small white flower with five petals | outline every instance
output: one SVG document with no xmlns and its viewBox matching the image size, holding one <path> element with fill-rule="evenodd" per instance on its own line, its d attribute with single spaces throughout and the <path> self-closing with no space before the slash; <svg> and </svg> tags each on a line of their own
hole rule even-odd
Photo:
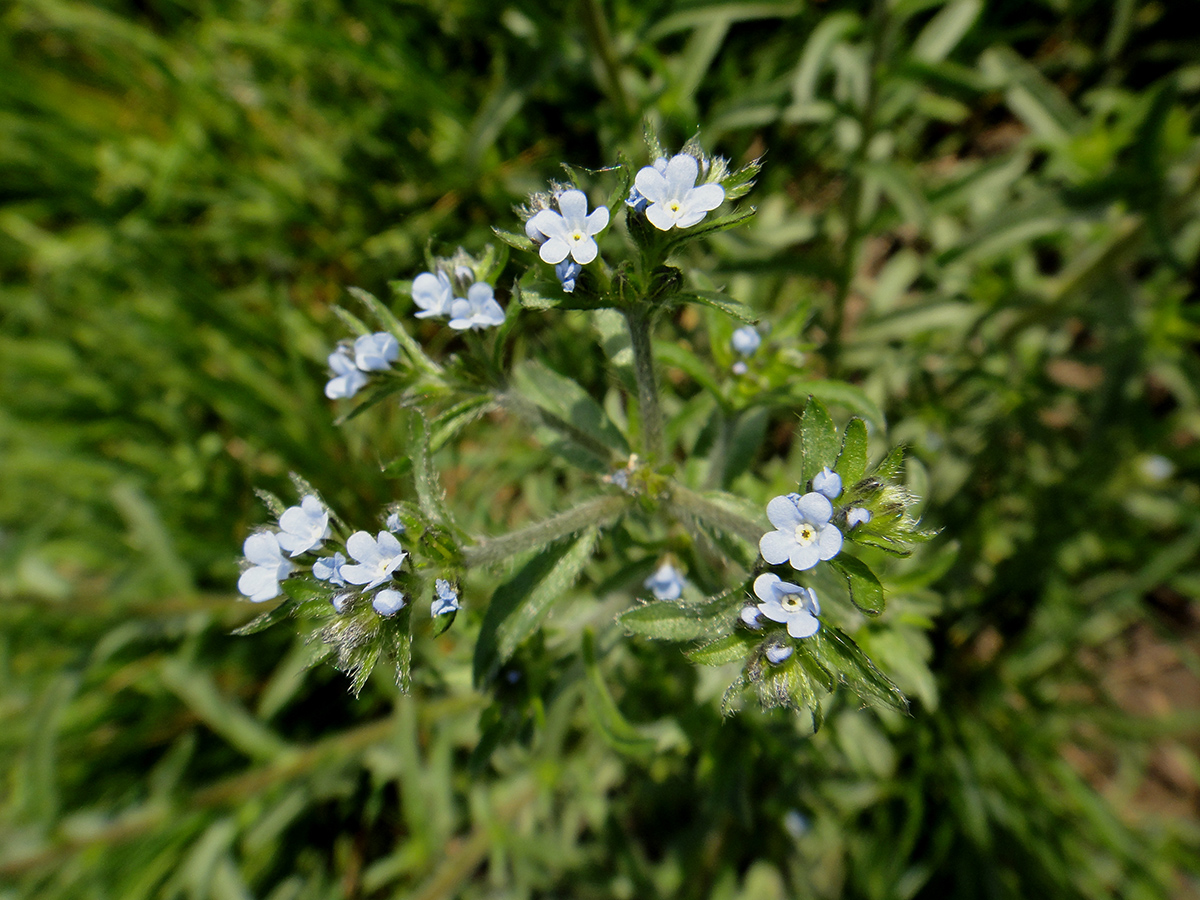
<svg viewBox="0 0 1200 900">
<path fill-rule="evenodd" d="M 540 235 L 543 239 L 539 252 L 540 259 L 551 264 L 558 264 L 569 256 L 578 264 L 584 265 L 594 260 L 599 252 L 594 237 L 606 228 L 609 222 L 609 213 L 607 207 L 599 207 L 589 214 L 587 196 L 580 190 L 568 190 L 556 195 L 559 212 L 543 208 L 527 222 L 526 233 L 536 241 Z"/>
<path fill-rule="evenodd" d="M 343 578 L 349 583 L 363 586 L 363 590 L 369 590 L 390 579 L 394 571 L 403 562 L 407 555 L 394 535 L 386 531 L 380 531 L 375 539 L 367 531 L 357 531 L 347 539 L 346 548 L 357 564 L 342 566 L 340 571 Z"/>
<path fill-rule="evenodd" d="M 814 491 L 801 496 L 796 494 L 775 497 L 767 504 L 767 517 L 777 530 L 766 534 L 760 540 L 760 551 L 767 562 L 775 566 L 789 560 L 794 569 L 802 571 L 813 568 L 818 562 L 833 558 L 842 548 L 843 536 L 837 528 L 829 523 L 834 510 L 827 496 Z"/>
<path fill-rule="evenodd" d="M 294 564 L 284 556 L 276 535 L 271 532 L 262 532 L 248 536 L 243 547 L 245 558 L 254 565 L 241 574 L 238 583 L 238 591 L 248 597 L 252 602 L 259 603 L 275 598 L 280 592 L 279 582 L 292 572 Z"/>
<path fill-rule="evenodd" d="M 672 157 L 662 171 L 653 166 L 642 167 L 635 177 L 635 188 L 649 203 L 645 211 L 647 219 L 659 230 L 667 231 L 674 227 L 686 228 L 698 224 L 708 212 L 720 206 L 726 194 L 719 184 L 711 183 L 695 186 L 699 172 L 699 164 L 695 157 L 685 153 Z"/>
<path fill-rule="evenodd" d="M 784 581 L 772 573 L 764 573 L 754 581 L 754 591 L 761 601 L 757 608 L 767 619 L 786 625 L 788 633 L 793 638 L 806 638 L 816 633 L 821 626 L 817 617 L 820 613 L 820 606 L 815 593 L 812 589 Z"/>
</svg>

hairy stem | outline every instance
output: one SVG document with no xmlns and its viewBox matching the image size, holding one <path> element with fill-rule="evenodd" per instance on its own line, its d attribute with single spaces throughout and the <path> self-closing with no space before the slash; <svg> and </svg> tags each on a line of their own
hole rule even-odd
<svg viewBox="0 0 1200 900">
<path fill-rule="evenodd" d="M 625 310 L 625 315 L 630 335 L 639 397 L 639 409 L 642 421 L 643 443 L 643 453 L 654 465 L 663 462 L 665 454 L 663 423 L 655 374 L 650 331 L 650 314 L 640 309 Z"/>
<path fill-rule="evenodd" d="M 490 565 L 530 549 L 543 547 L 561 538 L 590 526 L 604 526 L 617 518 L 628 507 L 629 499 L 622 495 L 597 497 L 577 507 L 513 532 L 493 538 L 483 539 L 473 546 L 464 549 L 464 560 L 467 566 Z"/>
</svg>

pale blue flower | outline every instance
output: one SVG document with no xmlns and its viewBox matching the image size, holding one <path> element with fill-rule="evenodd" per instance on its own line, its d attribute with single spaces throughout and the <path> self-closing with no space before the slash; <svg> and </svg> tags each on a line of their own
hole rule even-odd
<svg viewBox="0 0 1200 900">
<path fill-rule="evenodd" d="M 492 286 L 484 282 L 477 282 L 469 288 L 466 299 L 455 299 L 452 306 L 452 317 L 449 322 L 449 326 L 457 330 L 482 329 L 503 324 L 505 317 L 504 311 L 495 300 Z"/>
<path fill-rule="evenodd" d="M 555 265 L 555 273 L 560 282 L 564 292 L 569 293 L 574 291 L 576 284 L 576 280 L 582 271 L 582 266 L 572 259 L 564 259 Z"/>
<path fill-rule="evenodd" d="M 847 527 L 851 529 L 859 525 L 869 523 L 873 517 L 871 511 L 860 507 L 851 507 L 848 511 L 846 517 Z"/>
<path fill-rule="evenodd" d="M 594 237 L 606 228 L 609 222 L 609 213 L 606 207 L 599 207 L 589 214 L 587 196 L 580 190 L 568 190 L 556 195 L 559 212 L 548 209 L 539 210 L 527 223 L 526 232 L 536 241 L 535 234 L 543 237 L 539 251 L 540 258 L 546 263 L 557 264 L 570 256 L 575 262 L 583 265 L 595 260 L 599 250 Z"/>
<path fill-rule="evenodd" d="M 335 376 L 326 383 L 325 390 L 326 396 L 331 399 L 350 398 L 367 383 L 368 377 L 358 369 L 348 351 L 343 348 L 339 348 L 329 355 L 327 362 Z"/>
<path fill-rule="evenodd" d="M 789 561 L 796 570 L 806 570 L 815 566 L 819 561 L 832 559 L 840 550 L 844 541 L 841 532 L 828 522 L 834 511 L 828 498 L 816 491 L 801 496 L 796 494 L 775 497 L 767 504 L 767 517 L 777 530 L 766 534 L 760 540 L 760 551 L 767 562 L 774 565 Z"/>
<path fill-rule="evenodd" d="M 805 836 L 811 828 L 808 818 L 799 811 L 793 808 L 786 813 L 783 819 L 784 827 L 794 839 L 799 839 Z"/>
<path fill-rule="evenodd" d="M 761 613 L 757 607 L 753 605 L 746 605 L 740 611 L 739 616 L 742 622 L 748 627 L 754 630 L 761 630 L 763 626 L 761 620 Z"/>
<path fill-rule="evenodd" d="M 813 479 L 812 485 L 814 490 L 831 500 L 836 499 L 842 492 L 842 478 L 826 466 Z"/>
<path fill-rule="evenodd" d="M 740 376 L 745 375 L 749 370 L 747 365 L 743 360 L 738 360 L 732 364 L 731 369 L 734 374 Z"/>
<path fill-rule="evenodd" d="M 363 586 L 363 590 L 369 590 L 390 579 L 394 571 L 404 560 L 407 556 L 395 536 L 386 531 L 380 531 L 375 539 L 367 531 L 358 531 L 351 535 L 346 544 L 347 551 L 358 563 L 341 566 L 341 575 L 349 583 Z"/>
<path fill-rule="evenodd" d="M 649 202 L 645 196 L 634 186 L 625 202 L 627 206 L 631 207 L 635 212 L 644 213 Z M 660 157 L 653 162 L 651 167 L 660 173 L 665 172 L 668 162 L 666 158 Z"/>
<path fill-rule="evenodd" d="M 346 582 L 341 573 L 341 569 L 347 562 L 345 555 L 340 552 L 336 552 L 332 557 L 323 557 L 313 562 L 312 573 L 318 580 L 327 581 L 338 586 L 345 586 Z"/>
<path fill-rule="evenodd" d="M 329 535 L 329 514 L 316 497 L 310 495 L 303 498 L 300 505 L 287 508 L 279 518 L 280 532 L 277 537 L 279 546 L 293 557 L 317 548 Z"/>
<path fill-rule="evenodd" d="M 718 184 L 712 183 L 696 186 L 700 163 L 691 154 L 679 154 L 671 158 L 662 173 L 652 166 L 641 168 L 635 178 L 635 188 L 650 202 L 645 211 L 647 218 L 657 229 L 665 231 L 675 227 L 686 228 L 698 224 L 708 212 L 718 207 L 724 200 L 724 189 Z"/>
<path fill-rule="evenodd" d="M 399 346 L 395 337 L 388 332 L 378 332 L 359 337 L 354 344 L 356 366 L 364 372 L 377 371 L 382 371 L 390 368 L 391 363 L 398 359 L 399 351 Z"/>
<path fill-rule="evenodd" d="M 811 589 L 784 581 L 772 573 L 764 573 L 755 579 L 754 590 L 761 602 L 757 607 L 765 617 L 775 622 L 786 624 L 788 633 L 792 638 L 805 638 L 817 633 L 821 624 L 816 617 L 821 613 L 816 593 Z"/>
<path fill-rule="evenodd" d="M 387 530 L 396 534 L 402 534 L 406 532 L 406 527 L 397 512 L 393 512 L 388 515 L 385 523 Z"/>
<path fill-rule="evenodd" d="M 461 608 L 457 591 L 449 581 L 440 578 L 435 580 L 435 596 L 431 605 L 431 616 L 435 617 L 457 611 Z"/>
<path fill-rule="evenodd" d="M 774 643 L 766 647 L 765 654 L 768 661 L 774 665 L 778 665 L 782 663 L 792 656 L 794 651 L 790 645 L 779 643 Z"/>
<path fill-rule="evenodd" d="M 748 357 L 754 354 L 761 344 L 761 334 L 752 326 L 747 325 L 739 328 L 733 332 L 730 343 L 734 350 L 742 356 Z"/>
<path fill-rule="evenodd" d="M 375 594 L 372 600 L 372 607 L 382 616 L 392 616 L 405 606 L 407 601 L 405 597 L 400 591 L 393 589 L 384 589 Z"/>
<path fill-rule="evenodd" d="M 644 586 L 651 591 L 658 600 L 677 600 L 681 595 L 684 584 L 684 580 L 681 573 L 668 562 L 664 562 L 655 573 L 645 580 Z"/>
<path fill-rule="evenodd" d="M 285 557 L 275 534 L 271 532 L 260 532 L 248 536 L 244 543 L 243 550 L 246 559 L 253 565 L 241 574 L 238 583 L 238 591 L 255 603 L 264 602 L 278 596 L 281 590 L 279 582 L 294 570 L 294 564 Z"/>
<path fill-rule="evenodd" d="M 436 273 L 425 272 L 418 275 L 413 281 L 412 290 L 413 300 L 421 310 L 414 315 L 418 318 L 449 316 L 455 298 L 453 288 L 449 278 L 445 272 L 440 271 Z"/>
</svg>

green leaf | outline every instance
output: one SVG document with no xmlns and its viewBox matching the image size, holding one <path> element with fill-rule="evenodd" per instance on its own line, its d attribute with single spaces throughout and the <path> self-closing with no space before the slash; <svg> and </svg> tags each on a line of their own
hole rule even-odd
<svg viewBox="0 0 1200 900">
<path fill-rule="evenodd" d="M 450 516 L 445 504 L 444 494 L 432 466 L 428 425 L 423 415 L 418 412 L 411 416 L 409 434 L 409 450 L 412 456 L 414 484 L 421 512 L 432 521 L 437 522 L 450 523 Z"/>
<path fill-rule="evenodd" d="M 834 467 L 839 451 L 836 428 L 827 410 L 815 397 L 810 396 L 800 419 L 798 437 L 801 444 L 802 456 L 802 469 L 799 481 L 802 487 L 825 467 Z"/>
<path fill-rule="evenodd" d="M 740 630 L 686 652 L 687 658 L 697 665 L 718 666 L 734 662 L 744 661 L 749 657 L 760 640 L 759 635 Z"/>
<path fill-rule="evenodd" d="M 898 687 L 879 671 L 850 637 L 838 629 L 823 623 L 823 627 L 812 637 L 799 642 L 799 652 L 809 653 L 842 684 L 859 696 L 862 700 L 872 706 L 889 708 L 907 714 L 909 710 L 908 702 Z"/>
<path fill-rule="evenodd" d="M 403 693 L 407 693 L 411 685 L 410 675 L 412 651 L 412 613 L 413 605 L 411 601 L 394 616 L 384 621 L 381 626 L 383 640 L 382 645 L 388 659 L 394 669 L 394 678 L 398 689 Z"/>
<path fill-rule="evenodd" d="M 717 310 L 748 324 L 755 324 L 759 321 L 759 317 L 752 308 L 720 292 L 708 291 L 681 292 L 674 298 L 680 302 L 698 303 Z"/>
<path fill-rule="evenodd" d="M 945 59 L 959 43 L 972 26 L 982 10 L 982 0 L 953 0 L 944 6 L 925 26 L 915 40 L 912 47 L 912 55 L 919 60 L 929 63 L 939 62 Z"/>
<path fill-rule="evenodd" d="M 556 372 L 539 362 L 531 360 L 519 365 L 513 372 L 512 381 L 518 391 L 537 406 L 570 425 L 575 430 L 587 436 L 591 444 L 599 444 L 626 458 L 631 450 L 624 436 L 597 401 L 573 380 Z"/>
<path fill-rule="evenodd" d="M 381 302 L 372 294 L 360 288 L 352 286 L 345 289 L 373 314 L 380 324 L 394 336 L 412 364 L 428 373 L 440 373 L 440 367 L 429 358 L 421 347 L 411 336 L 405 327 L 385 304 Z"/>
<path fill-rule="evenodd" d="M 258 616 L 245 625 L 233 630 L 232 635 L 243 636 L 258 633 L 291 616 L 295 610 L 296 601 L 289 596 L 274 608 Z"/>
<path fill-rule="evenodd" d="M 745 593 L 740 587 L 701 604 L 672 601 L 653 601 L 618 614 L 617 620 L 628 632 L 648 638 L 678 641 L 690 641 L 708 637 L 728 628 L 735 617 L 735 611 L 741 607 Z"/>
<path fill-rule="evenodd" d="M 755 207 L 736 208 L 731 214 L 702 222 L 698 225 L 681 231 L 679 235 L 667 241 L 664 248 L 664 253 L 669 253 L 685 242 L 704 236 L 724 231 L 739 226 L 754 216 L 757 211 Z"/>
<path fill-rule="evenodd" d="M 590 526 L 575 538 L 553 544 L 537 554 L 510 579 L 496 589 L 484 617 L 474 655 L 474 679 L 477 686 L 489 680 L 500 666 L 510 658 L 520 644 L 536 630 L 554 603 L 560 599 L 578 578 L 590 556 L 598 539 L 599 530 Z"/>
<path fill-rule="evenodd" d="M 881 408 L 865 394 L 861 388 L 843 382 L 826 380 L 806 380 L 793 383 L 790 387 L 790 395 L 795 398 L 814 397 L 826 404 L 831 404 L 840 406 L 862 415 L 880 429 L 886 428 L 886 420 Z"/>
<path fill-rule="evenodd" d="M 371 329 L 360 319 L 348 311 L 338 305 L 334 305 L 332 309 L 335 314 L 347 329 L 357 336 L 363 336 L 371 333 Z"/>
<path fill-rule="evenodd" d="M 693 351 L 678 343 L 658 340 L 651 342 L 655 359 L 661 366 L 672 366 L 682 371 L 707 390 L 720 402 L 722 401 L 722 391 L 707 365 Z"/>
<path fill-rule="evenodd" d="M 830 560 L 830 564 L 845 578 L 852 602 L 859 610 L 868 615 L 877 616 L 884 610 L 885 602 L 882 585 L 868 566 L 857 558 L 844 554 L 839 555 Z"/>
<path fill-rule="evenodd" d="M 500 240 L 512 248 L 533 253 L 537 252 L 538 248 L 530 238 L 523 234 L 515 232 L 512 232 L 493 227 L 493 231 Z"/>
<path fill-rule="evenodd" d="M 596 661 L 593 632 L 588 628 L 584 633 L 582 650 L 586 673 L 585 688 L 585 700 L 589 714 L 601 737 L 613 749 L 629 756 L 647 756 L 657 749 L 657 740 L 633 725 L 622 715 L 604 681 Z"/>
<path fill-rule="evenodd" d="M 860 481 L 865 473 L 868 459 L 868 438 L 866 426 L 862 419 L 852 418 L 844 428 L 841 449 L 835 468 L 845 485 L 850 486 Z"/>
<path fill-rule="evenodd" d="M 434 419 L 430 427 L 430 452 L 435 453 L 460 432 L 467 425 L 485 415 L 496 406 L 492 397 L 485 395 L 478 395 L 462 401 L 445 410 Z"/>
<path fill-rule="evenodd" d="M 530 286 L 523 286 L 518 282 L 513 283 L 513 297 L 522 308 L 533 310 L 588 310 L 612 308 L 612 304 L 601 298 L 587 292 L 580 287 L 571 293 L 564 292 L 560 284 L 536 283 Z"/>
<path fill-rule="evenodd" d="M 323 617 L 330 609 L 330 599 L 331 593 L 329 587 L 303 578 L 292 577 L 281 581 L 281 587 L 284 593 L 296 603 L 292 613 L 302 618 Z"/>
</svg>

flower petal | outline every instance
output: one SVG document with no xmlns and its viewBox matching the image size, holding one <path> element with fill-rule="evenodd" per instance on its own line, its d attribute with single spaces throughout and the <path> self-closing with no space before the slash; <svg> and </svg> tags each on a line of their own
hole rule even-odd
<svg viewBox="0 0 1200 900">
<path fill-rule="evenodd" d="M 823 525 L 830 520 L 833 510 L 832 505 L 829 499 L 823 495 L 814 491 L 803 495 L 795 504 L 804 520 L 816 525 Z"/>
<path fill-rule="evenodd" d="M 670 231 L 676 224 L 676 220 L 674 216 L 663 203 L 653 203 L 646 210 L 646 218 L 658 229 L 664 231 Z"/>
<path fill-rule="evenodd" d="M 772 565 L 777 565 L 787 561 L 797 544 L 792 533 L 780 530 L 767 533 L 760 540 L 760 551 L 764 559 Z"/>
<path fill-rule="evenodd" d="M 813 635 L 819 630 L 820 626 L 819 620 L 812 616 L 807 614 L 801 614 L 792 616 L 787 625 L 787 629 L 790 636 L 794 638 L 805 638 Z"/>
<path fill-rule="evenodd" d="M 543 243 L 539 251 L 540 258 L 545 262 L 552 264 L 556 264 L 566 258 L 570 250 L 570 247 L 567 241 L 557 236 L 553 236 Z"/>
<path fill-rule="evenodd" d="M 705 218 L 708 212 L 704 210 L 685 210 L 679 214 L 675 223 L 678 228 L 687 228 L 697 224 Z"/>
<path fill-rule="evenodd" d="M 604 230 L 609 223 L 609 210 L 605 207 L 601 206 L 594 211 L 587 217 L 586 224 L 586 228 L 587 234 L 594 236 Z"/>
<path fill-rule="evenodd" d="M 788 621 L 792 614 L 784 610 L 777 599 L 771 599 L 758 605 L 759 611 L 766 617 L 772 621 L 782 623 Z"/>
<path fill-rule="evenodd" d="M 668 189 L 666 177 L 654 168 L 647 166 L 639 170 L 635 177 L 635 187 L 642 196 L 652 203 L 660 202 L 668 198 Z"/>
<path fill-rule="evenodd" d="M 779 602 L 775 590 L 775 586 L 779 584 L 781 580 L 778 575 L 771 573 L 765 573 L 758 576 L 755 580 L 753 587 L 754 592 L 762 601 L 772 601 Z"/>
<path fill-rule="evenodd" d="M 378 554 L 376 540 L 367 531 L 357 531 L 350 536 L 346 543 L 346 548 L 351 557 L 361 562 L 367 562 L 376 558 Z"/>
<path fill-rule="evenodd" d="M 568 231 L 568 227 L 562 216 L 553 210 L 543 209 L 531 218 L 527 224 L 527 233 L 532 229 L 547 238 L 557 236 L 564 236 Z"/>
<path fill-rule="evenodd" d="M 818 543 L 804 545 L 794 542 L 789 561 L 793 568 L 799 571 L 804 571 L 813 567 L 820 561 L 820 550 Z"/>
<path fill-rule="evenodd" d="M 843 537 L 840 531 L 834 526 L 826 525 L 820 532 L 817 543 L 820 551 L 820 560 L 826 560 L 831 559 L 839 553 L 843 545 Z"/>
<path fill-rule="evenodd" d="M 766 508 L 767 516 L 772 525 L 779 529 L 792 531 L 804 520 L 795 503 L 787 496 L 778 496 L 770 500 Z"/>
<path fill-rule="evenodd" d="M 258 532 L 247 537 L 243 546 L 243 552 L 247 560 L 256 565 L 273 568 L 282 562 L 282 555 L 276 535 L 270 532 Z"/>
<path fill-rule="evenodd" d="M 494 298 L 494 290 L 492 286 L 486 282 L 476 282 L 470 286 L 467 292 L 467 298 L 470 303 L 477 308 Z"/>
<path fill-rule="evenodd" d="M 571 251 L 571 255 L 574 260 L 581 265 L 589 263 L 595 259 L 598 253 L 598 247 L 595 241 L 591 237 L 575 243 Z"/>
<path fill-rule="evenodd" d="M 573 228 L 579 220 L 586 220 L 588 202 L 585 194 L 581 190 L 574 189 L 565 191 L 556 197 L 560 212 L 568 228 Z"/>
<path fill-rule="evenodd" d="M 723 188 L 719 184 L 711 183 L 698 186 L 689 191 L 685 197 L 684 204 L 689 211 L 698 210 L 709 211 L 717 208 L 724 201 L 725 193 Z"/>
<path fill-rule="evenodd" d="M 669 196 L 682 200 L 686 193 L 693 188 L 699 173 L 699 165 L 697 159 L 689 154 L 681 153 L 671 158 L 664 172 L 668 187 Z"/>
<path fill-rule="evenodd" d="M 246 596 L 253 602 L 262 602 L 275 598 L 280 592 L 279 583 L 272 570 L 265 567 L 257 566 L 246 570 L 240 577 L 238 583 L 238 591 Z"/>
</svg>

